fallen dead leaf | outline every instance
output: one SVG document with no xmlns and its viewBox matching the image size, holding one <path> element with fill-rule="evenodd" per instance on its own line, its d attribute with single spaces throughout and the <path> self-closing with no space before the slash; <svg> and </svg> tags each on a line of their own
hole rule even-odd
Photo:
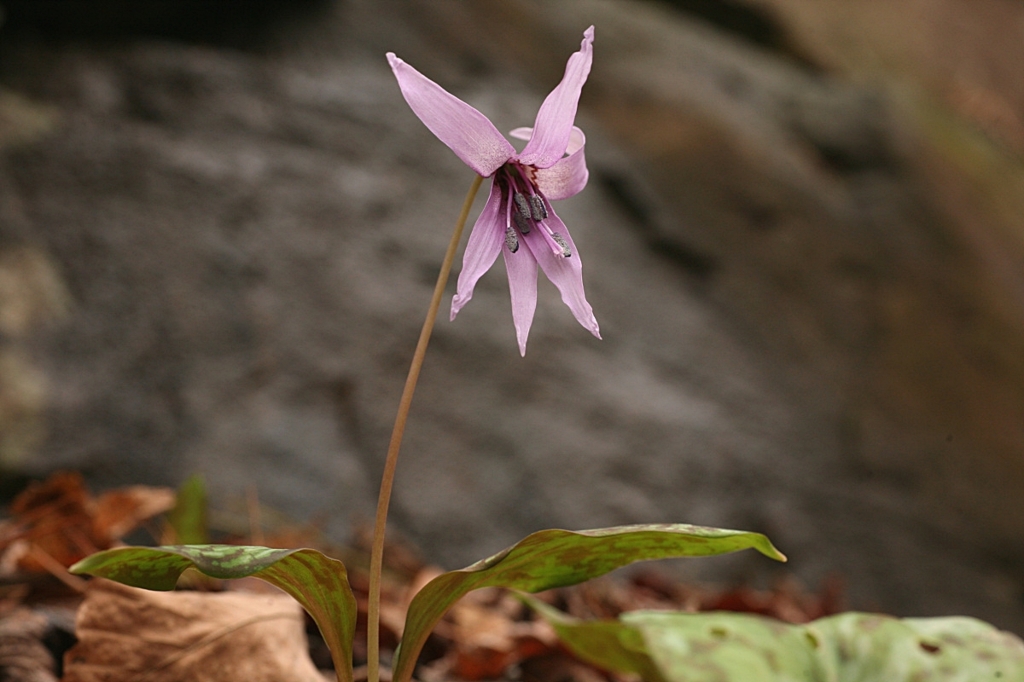
<svg viewBox="0 0 1024 682">
<path fill-rule="evenodd" d="M 41 482 L 32 484 L 16 497 L 10 508 L 11 518 L 0 524 L 0 575 L 9 576 L 22 572 L 36 573 L 53 572 L 55 567 L 66 567 L 96 551 L 107 548 L 146 519 L 174 507 L 174 493 L 170 489 L 138 486 L 108 492 L 96 500 L 89 494 L 81 474 L 74 472 L 58 472 Z"/>
<path fill-rule="evenodd" d="M 575 659 L 565 652 L 558 651 L 531 658 L 523 662 L 520 667 L 519 678 L 524 682 L 607 682 L 611 681 L 620 682 L 641 682 L 639 676 L 627 673 L 612 673 L 601 671 Z"/>
<path fill-rule="evenodd" d="M 145 520 L 173 509 L 176 503 L 176 493 L 170 488 L 137 485 L 109 491 L 99 496 L 92 507 L 93 525 L 94 532 L 97 537 L 115 540 L 119 539 L 136 528 Z"/>
<path fill-rule="evenodd" d="M 453 606 L 446 618 L 452 627 L 447 631 L 451 638 L 451 647 L 445 656 L 430 666 L 430 672 L 427 676 L 436 679 L 482 680 L 499 678 L 512 665 L 533 657 L 552 652 L 557 645 L 557 637 L 548 624 L 541 620 L 524 620 L 524 606 L 510 593 L 495 589 L 485 589 L 467 595 Z"/>
<path fill-rule="evenodd" d="M 66 472 L 56 474 L 43 482 L 33 484 L 15 498 L 10 509 L 12 517 L 3 527 L 4 550 L 12 549 L 11 556 L 5 556 L 2 562 L 6 569 L 42 572 L 46 570 L 32 555 L 31 548 L 36 547 L 63 565 L 68 566 L 99 548 L 92 532 L 92 520 L 88 510 L 89 498 L 80 474 Z"/>
<path fill-rule="evenodd" d="M 309 659 L 302 608 L 292 598 L 282 594 L 155 592 L 128 587 L 101 579 L 92 580 L 78 615 L 76 627 L 78 642 L 66 655 L 63 682 L 280 682 L 324 682 L 324 678 Z"/>
<path fill-rule="evenodd" d="M 579 618 L 588 619 L 616 618 L 623 612 L 646 609 L 670 609 L 690 612 L 725 611 L 760 614 L 791 623 L 804 623 L 841 612 L 844 605 L 842 580 L 837 576 L 828 576 L 818 592 L 809 591 L 793 578 L 781 579 L 770 590 L 759 590 L 743 585 L 724 590 L 682 583 L 653 569 L 635 571 L 628 580 L 600 579 L 549 593 L 547 597 L 552 604 Z"/>
</svg>

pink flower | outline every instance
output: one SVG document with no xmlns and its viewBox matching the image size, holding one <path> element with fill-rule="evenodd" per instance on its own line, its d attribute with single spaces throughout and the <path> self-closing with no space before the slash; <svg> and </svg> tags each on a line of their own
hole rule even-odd
<svg viewBox="0 0 1024 682">
<path fill-rule="evenodd" d="M 455 97 L 390 52 L 387 56 L 406 101 L 423 123 L 465 163 L 482 177 L 493 177 L 489 197 L 469 237 L 451 311 L 451 320 L 471 298 L 478 279 L 492 266 L 500 252 L 504 257 L 508 276 L 513 317 L 520 351 L 523 356 L 536 307 L 538 265 L 560 292 L 563 300 L 580 324 L 600 339 L 599 327 L 584 293 L 580 258 L 569 232 L 549 202 L 574 196 L 585 187 L 588 177 L 584 154 L 585 136 L 574 124 L 580 92 L 592 65 L 594 28 L 586 29 L 580 51 L 570 56 L 563 79 L 541 105 L 533 128 L 516 128 L 509 135 L 528 142 L 520 154 L 482 113 Z"/>
</svg>

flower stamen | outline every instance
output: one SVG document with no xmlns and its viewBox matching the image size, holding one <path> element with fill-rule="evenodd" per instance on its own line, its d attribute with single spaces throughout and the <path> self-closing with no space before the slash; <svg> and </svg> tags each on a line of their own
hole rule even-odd
<svg viewBox="0 0 1024 682">
<path fill-rule="evenodd" d="M 519 248 L 519 241 L 515 231 L 510 225 L 506 226 L 505 239 L 505 245 L 512 254 L 516 253 Z"/>
<path fill-rule="evenodd" d="M 521 214 L 515 213 L 513 216 L 517 227 L 518 227 L 521 234 L 525 235 L 529 234 L 532 229 L 528 218 L 524 218 Z"/>
<path fill-rule="evenodd" d="M 572 252 L 563 236 L 557 232 L 552 232 L 551 235 L 552 239 L 561 247 L 562 251 L 561 255 L 566 258 L 572 257 Z"/>
<path fill-rule="evenodd" d="M 526 198 L 521 192 L 517 191 L 513 193 L 513 199 L 519 214 L 524 218 L 531 218 L 531 205 Z"/>
<path fill-rule="evenodd" d="M 547 219 L 548 213 L 543 200 L 539 195 L 534 194 L 529 197 L 529 204 L 533 219 L 538 222 Z"/>
<path fill-rule="evenodd" d="M 530 222 L 531 213 L 528 202 L 523 194 L 519 192 L 513 192 L 513 199 L 517 210 L 513 214 L 513 218 L 520 232 L 524 235 L 529 234 L 532 228 Z"/>
</svg>

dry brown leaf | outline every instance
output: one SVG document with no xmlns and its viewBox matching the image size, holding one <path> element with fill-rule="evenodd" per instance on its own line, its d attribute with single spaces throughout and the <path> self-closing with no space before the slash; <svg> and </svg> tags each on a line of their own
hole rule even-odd
<svg viewBox="0 0 1024 682">
<path fill-rule="evenodd" d="M 94 531 L 96 536 L 113 540 L 119 539 L 137 527 L 141 522 L 174 508 L 176 501 L 175 492 L 169 488 L 137 485 L 114 490 L 104 493 L 97 498 L 92 509 Z"/>
<path fill-rule="evenodd" d="M 466 681 L 500 678 L 509 666 L 529 658 L 551 652 L 556 645 L 556 636 L 546 622 L 538 620 L 521 620 L 523 605 L 510 594 L 495 589 L 479 591 L 468 595 L 454 605 L 450 611 L 452 647 L 441 665 L 449 675 Z"/>
<path fill-rule="evenodd" d="M 3 565 L 9 569 L 42 572 L 46 570 L 33 555 L 30 548 L 35 547 L 64 566 L 68 566 L 100 548 L 102 544 L 92 531 L 92 521 L 89 509 L 90 499 L 80 474 L 62 471 L 42 482 L 33 484 L 15 498 L 11 506 L 12 520 L 4 527 L 5 551 L 10 548 L 13 555 L 4 557 Z"/>
<path fill-rule="evenodd" d="M 634 573 L 628 581 L 599 579 L 551 593 L 554 603 L 575 617 L 586 619 L 616 618 L 623 612 L 646 609 L 671 609 L 691 612 L 722 611 L 753 613 L 767 616 L 791 623 L 804 623 L 841 612 L 843 608 L 843 582 L 838 576 L 828 577 L 818 592 L 809 591 L 793 578 L 779 580 L 770 590 L 760 590 L 743 585 L 724 590 L 709 587 L 685 584 L 655 570 L 642 570 Z"/>
<path fill-rule="evenodd" d="M 151 592 L 97 579 L 93 580 L 77 616 L 77 643 L 65 656 L 64 682 L 281 682 L 323 682 L 323 678 L 309 658 L 302 609 L 292 598 L 282 594 Z"/>
<path fill-rule="evenodd" d="M 780 581 L 771 591 L 761 591 L 742 586 L 708 599 L 701 606 L 701 610 L 710 611 L 727 611 L 753 613 L 764 615 L 791 623 L 805 623 L 842 611 L 842 581 L 834 576 L 826 580 L 819 595 L 805 591 L 800 584 L 791 579 Z"/>
<path fill-rule="evenodd" d="M 608 673 L 589 666 L 573 658 L 561 651 L 558 651 L 531 658 L 522 663 L 519 678 L 524 681 L 539 682 L 609 682 L 610 680 L 618 682 L 638 682 L 640 677 L 627 673 Z"/>
<path fill-rule="evenodd" d="M 93 552 L 111 547 L 114 542 L 147 518 L 170 509 L 174 504 L 174 492 L 169 489 L 138 486 L 112 491 L 95 500 L 89 494 L 81 474 L 74 472 L 57 472 L 44 481 L 32 484 L 16 497 L 10 508 L 11 519 L 0 525 L 0 572 L 6 575 L 22 572 L 36 572 L 53 571 L 54 566 L 69 566 Z"/>
</svg>

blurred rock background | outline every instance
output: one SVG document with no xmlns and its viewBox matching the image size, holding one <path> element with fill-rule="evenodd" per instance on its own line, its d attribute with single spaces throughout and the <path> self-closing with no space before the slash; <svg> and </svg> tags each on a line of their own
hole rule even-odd
<svg viewBox="0 0 1024 682">
<path fill-rule="evenodd" d="M 319 518 L 337 538 L 370 515 L 395 407 L 447 236 L 472 175 L 407 109 L 382 55 L 389 49 L 489 115 L 502 130 L 529 123 L 589 24 L 596 24 L 595 64 L 577 120 L 588 134 L 591 183 L 584 193 L 558 206 L 584 257 L 586 287 L 606 339 L 598 342 L 578 326 L 545 280 L 526 359 L 517 356 L 502 266 L 489 273 L 456 323 L 439 322 L 410 423 L 393 504 L 395 527 L 447 567 L 468 563 L 543 527 L 592 527 L 630 522 L 683 521 L 767 532 L 792 560 L 783 568 L 754 555 L 680 563 L 680 572 L 697 579 L 768 581 L 790 570 L 813 587 L 832 572 L 844 576 L 852 607 L 909 615 L 970 614 L 1024 633 L 1024 5 L 1015 0 L 814 1 L 808 0 L 488 0 L 135 1 L 0 0 L 6 22 L 0 26 L 0 461 L 3 489 L 62 466 L 82 469 L 96 485 L 174 483 L 199 470 L 222 499 L 256 486 L 261 500 L 300 519 Z"/>
</svg>

